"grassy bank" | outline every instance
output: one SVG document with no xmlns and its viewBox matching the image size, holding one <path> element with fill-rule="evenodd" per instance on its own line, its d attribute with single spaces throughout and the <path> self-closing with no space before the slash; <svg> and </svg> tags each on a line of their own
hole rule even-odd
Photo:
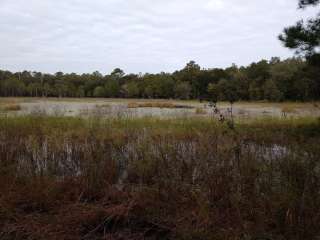
<svg viewBox="0 0 320 240">
<path fill-rule="evenodd" d="M 311 239 L 320 235 L 320 162 L 320 119 L 309 118 L 277 120 L 272 118 L 238 122 L 235 128 L 209 119 L 175 119 L 161 120 L 153 118 L 127 119 L 90 119 L 28 116 L 30 117 L 0 117 L 0 239 L 7 239 L 197 239 Z"/>
</svg>

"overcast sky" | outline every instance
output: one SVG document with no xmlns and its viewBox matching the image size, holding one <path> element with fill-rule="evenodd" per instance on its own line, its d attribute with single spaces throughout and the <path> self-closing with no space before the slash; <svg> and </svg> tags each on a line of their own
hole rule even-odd
<svg viewBox="0 0 320 240">
<path fill-rule="evenodd" d="M 32 70 L 54 73 L 58 71 L 83 73 L 97 70 L 103 73 L 111 72 L 113 68 L 120 67 L 126 72 L 158 72 L 165 71 L 170 72 L 181 68 L 190 60 L 194 60 L 204 68 L 219 67 L 225 67 L 235 63 L 239 65 L 245 65 L 263 58 L 268 59 L 273 56 L 289 57 L 294 54 L 282 46 L 277 37 L 284 27 L 293 23 L 303 17 L 315 15 L 315 9 L 308 9 L 304 11 L 296 9 L 298 0 L 139 0 L 0 0 L 0 68 L 13 71 Z"/>
</svg>

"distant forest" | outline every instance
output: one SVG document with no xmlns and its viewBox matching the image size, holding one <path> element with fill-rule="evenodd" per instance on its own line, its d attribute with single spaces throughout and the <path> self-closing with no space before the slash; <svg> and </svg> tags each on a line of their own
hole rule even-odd
<svg viewBox="0 0 320 240">
<path fill-rule="evenodd" d="M 79 75 L 74 73 L 68 74 L 60 72 L 53 74 L 26 71 L 13 73 L 9 71 L 0 71 L 0 97 L 15 97 L 19 96 L 28 97 L 89 97 L 130 98 L 201 99 L 236 101 L 240 100 L 251 101 L 261 100 L 276 101 L 307 101 L 320 99 L 320 68 L 301 58 L 292 58 L 282 61 L 275 56 L 269 61 L 263 60 L 245 67 L 238 67 L 234 65 L 225 69 L 217 68 L 203 69 L 192 60 L 182 69 L 171 73 L 147 74 L 126 74 L 119 68 L 104 76 L 97 71 L 90 74 L 83 74 Z"/>
<path fill-rule="evenodd" d="M 117 68 L 108 75 L 103 75 L 97 71 L 90 74 L 79 75 L 74 73 L 68 74 L 60 72 L 53 74 L 26 71 L 14 73 L 0 70 L 0 96 L 7 97 L 11 96 L 52 97 L 98 97 L 121 98 L 147 98 L 206 99 L 214 101 L 225 101 L 234 102 L 239 100 L 254 101 L 260 100 L 277 101 L 307 101 L 320 100 L 320 12 L 316 17 L 298 21 L 297 23 L 284 29 L 283 33 L 279 35 L 279 39 L 287 48 L 295 50 L 299 57 L 291 58 L 281 61 L 280 58 L 274 57 L 269 60 L 262 60 L 245 67 L 239 67 L 234 64 L 230 67 L 223 69 L 219 68 L 203 69 L 192 60 L 182 69 L 171 73 L 147 74 L 125 74 L 123 70 Z M 298 7 L 303 10 L 308 7 L 315 7 L 320 5 L 320 0 L 298 0 Z"/>
</svg>

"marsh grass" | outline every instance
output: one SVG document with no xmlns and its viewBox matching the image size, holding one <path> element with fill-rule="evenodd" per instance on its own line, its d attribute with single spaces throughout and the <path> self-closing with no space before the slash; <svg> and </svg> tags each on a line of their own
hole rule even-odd
<svg viewBox="0 0 320 240">
<path fill-rule="evenodd" d="M 112 106 L 110 104 L 106 103 L 102 104 L 96 104 L 95 107 L 98 108 L 109 108 Z"/>
<path fill-rule="evenodd" d="M 195 113 L 195 114 L 199 115 L 203 115 L 207 114 L 207 111 L 203 108 L 196 108 Z"/>
<path fill-rule="evenodd" d="M 0 117 L 0 236 L 5 239 L 124 239 L 141 239 L 151 237 L 161 239 L 243 239 L 244 235 L 248 239 L 312 239 L 319 235 L 320 183 L 319 170 L 320 120 L 312 118 L 296 119 L 257 119 L 244 122 L 237 121 L 235 129 L 210 118 L 187 118 L 162 120 L 155 118 L 118 118 L 106 119 L 93 117 L 87 119 L 68 117 L 26 116 L 24 117 Z"/>
<path fill-rule="evenodd" d="M 168 102 L 131 102 L 126 106 L 129 108 L 167 108 L 171 109 L 182 108 L 193 108 L 192 106 L 176 104 Z"/>
<path fill-rule="evenodd" d="M 282 107 L 281 111 L 283 115 L 284 114 L 288 114 L 297 113 L 297 110 L 295 106 L 291 106 L 290 105 Z"/>
<path fill-rule="evenodd" d="M 6 103 L 8 104 L 4 104 L 3 107 L 2 105 L 0 109 L 3 111 L 20 111 L 22 109 L 20 105 L 21 104 L 13 103 Z"/>
</svg>

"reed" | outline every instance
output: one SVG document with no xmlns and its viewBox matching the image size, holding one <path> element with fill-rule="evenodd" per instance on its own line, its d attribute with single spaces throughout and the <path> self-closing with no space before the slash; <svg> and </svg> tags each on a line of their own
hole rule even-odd
<svg viewBox="0 0 320 240">
<path fill-rule="evenodd" d="M 319 170 L 320 120 L 312 118 L 298 119 L 258 119 L 247 122 L 237 122 L 235 129 L 230 129 L 227 123 L 220 123 L 212 119 L 194 118 L 160 120 L 155 118 L 123 119 L 112 119 L 35 116 L 19 117 L 0 117 L 0 236 L 4 239 L 101 239 L 111 238 L 140 239 L 151 237 L 161 239 L 240 239 L 244 237 L 251 239 L 265 238 L 272 239 L 312 239 L 319 235 L 320 183 Z"/>
</svg>

